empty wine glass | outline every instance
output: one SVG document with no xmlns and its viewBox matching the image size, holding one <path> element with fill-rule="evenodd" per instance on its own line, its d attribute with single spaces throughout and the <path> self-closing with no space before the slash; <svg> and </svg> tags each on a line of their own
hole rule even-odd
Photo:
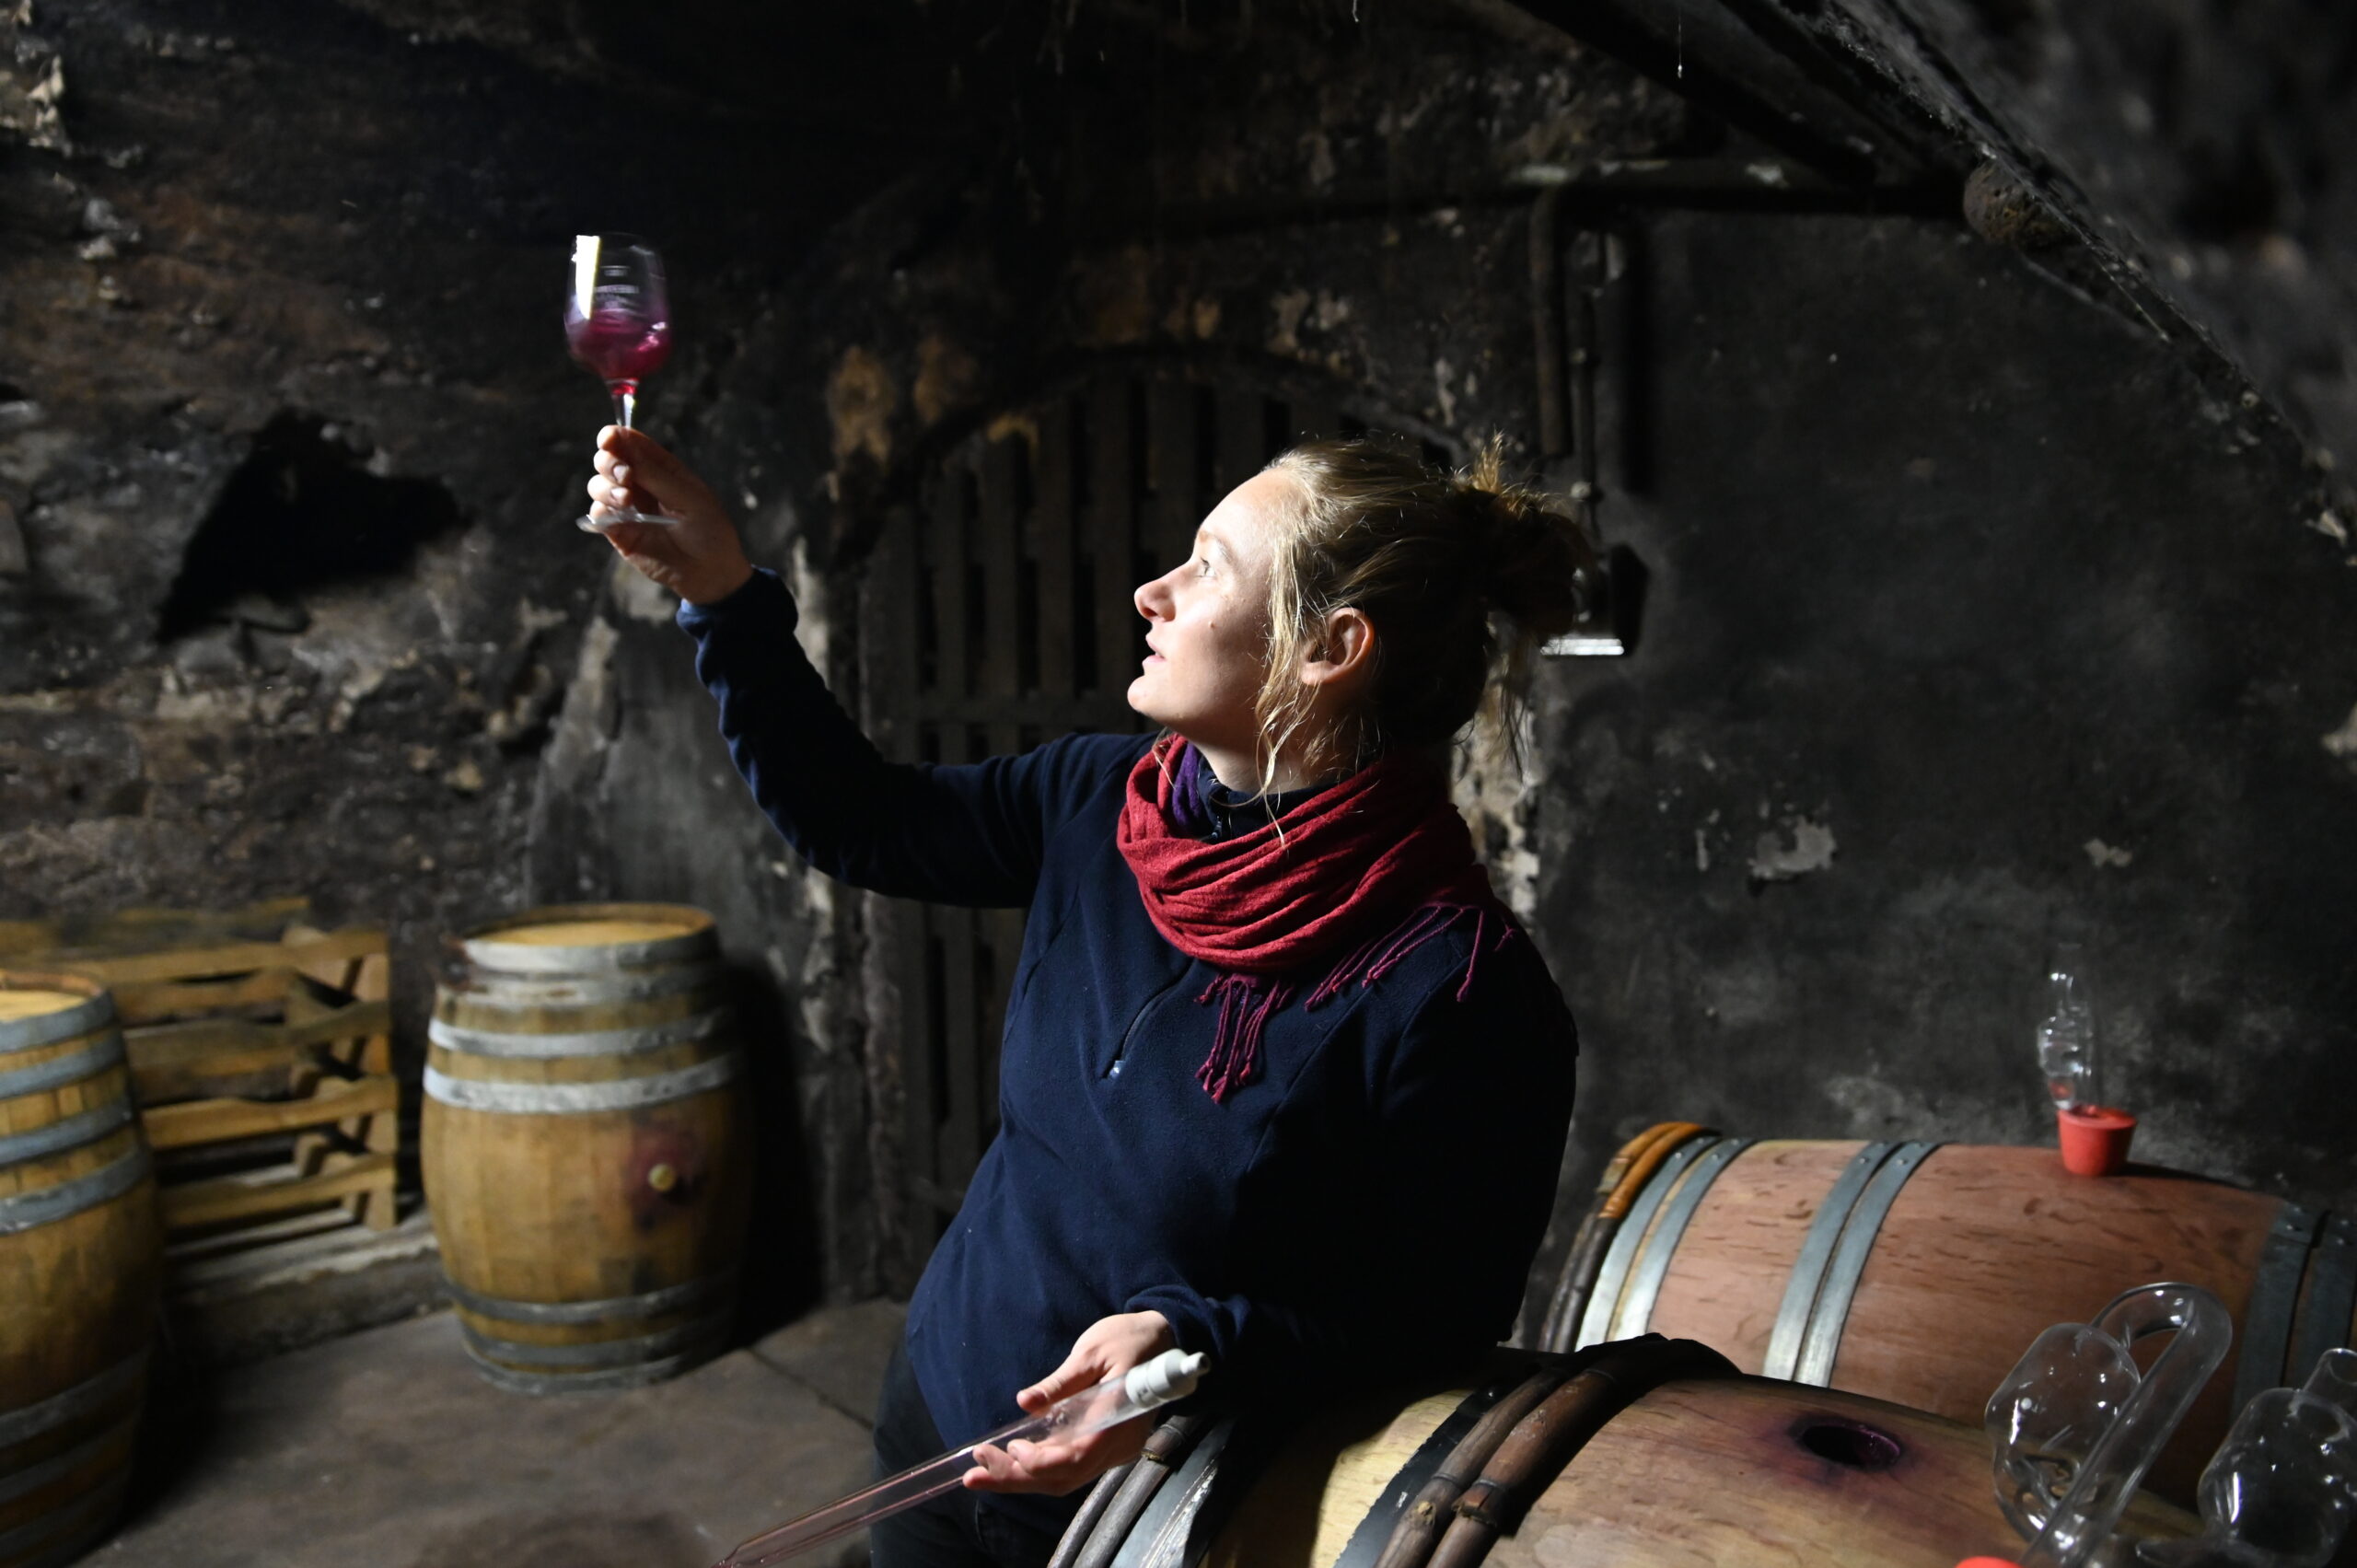
<svg viewBox="0 0 2357 1568">
<path fill-rule="evenodd" d="M 2246 1405 L 2200 1480 L 2199 1503 L 2206 1528 L 2198 1539 L 2144 1543 L 2139 1560 L 2152 1568 L 2319 1568 L 2332 1561 L 2357 1506 L 2357 1350 L 2327 1350 L 2303 1388 L 2279 1388 L 2259 1392 Z"/>
<path fill-rule="evenodd" d="M 565 334 L 573 356 L 604 379 L 614 400 L 617 424 L 633 429 L 639 383 L 666 362 L 671 342 L 668 294 L 661 257 L 651 245 L 633 235 L 577 235 L 565 310 Z M 576 521 L 584 530 L 600 532 L 617 522 L 636 522 L 672 526 L 677 520 L 658 513 L 599 505 Z"/>
</svg>

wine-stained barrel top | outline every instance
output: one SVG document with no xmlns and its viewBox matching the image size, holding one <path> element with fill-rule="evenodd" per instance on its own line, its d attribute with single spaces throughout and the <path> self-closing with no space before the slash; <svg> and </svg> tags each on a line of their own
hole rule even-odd
<svg viewBox="0 0 2357 1568">
<path fill-rule="evenodd" d="M 1592 1433 L 1538 1493 L 1512 1533 L 1498 1537 L 1482 1560 L 1491 1568 L 1691 1568 L 1696 1563 L 1816 1562 L 1881 1568 L 2021 1549 L 1994 1498 L 1986 1440 L 1979 1427 L 1859 1395 L 1750 1376 L 1673 1379 L 1642 1395 Z M 1119 1561 L 1137 1556 L 1142 1529 L 1211 1535 L 1203 1568 L 1335 1568 L 1365 1519 L 1402 1481 L 1402 1470 L 1467 1399 L 1465 1388 L 1379 1390 L 1332 1405 L 1306 1419 L 1248 1481 L 1225 1519 L 1149 1517 L 1132 1531 Z M 2194 1517 L 2147 1494 L 2137 1495 L 2127 1518 L 2141 1535 L 2171 1539 L 2195 1532 Z"/>
<path fill-rule="evenodd" d="M 1991 1482 L 1988 1446 L 1980 1428 L 1854 1394 L 1746 1377 L 1672 1382 L 1645 1394 L 1596 1434 L 1533 1506 L 1517 1532 L 1496 1542 L 1486 1561 L 1490 1568 L 1679 1568 L 1694 1563 L 1817 1562 L 1878 1568 L 2020 1551 L 2023 1544 L 1999 1511 Z M 2141 1495 L 2129 1515 L 2138 1530 L 2163 1538 L 2194 1533 L 2191 1517 Z"/>
</svg>

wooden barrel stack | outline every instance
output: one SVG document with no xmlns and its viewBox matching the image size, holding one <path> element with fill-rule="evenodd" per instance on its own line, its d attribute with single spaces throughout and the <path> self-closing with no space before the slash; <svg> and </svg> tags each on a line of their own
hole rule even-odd
<svg viewBox="0 0 2357 1568">
<path fill-rule="evenodd" d="M 422 1154 L 428 1201 L 468 1352 L 494 1384 L 533 1393 L 623 1388 L 667 1378 L 723 1348 L 730 1328 L 749 1191 L 749 1129 L 714 924 L 702 911 L 657 904 L 546 907 L 472 930 L 456 942 L 465 978 L 439 988 L 430 1029 Z"/>
<path fill-rule="evenodd" d="M 1559 1351 L 1654 1331 L 1700 1340 L 1724 1352 L 1741 1371 L 1848 1389 L 1977 1424 L 1988 1397 L 2038 1333 L 2054 1323 L 2089 1320 L 2120 1290 L 2166 1278 L 2199 1284 L 2217 1295 L 2235 1318 L 2235 1350 L 2189 1413 L 2151 1479 L 2162 1495 L 2185 1500 L 2241 1404 L 2259 1389 L 2301 1381 L 2324 1349 L 2350 1342 L 2357 1301 L 2357 1225 L 2222 1183 L 2144 1167 L 2096 1179 L 2067 1174 L 2051 1149 L 1730 1138 L 1689 1123 L 1664 1123 L 1631 1142 L 1616 1159 L 1575 1241 L 1541 1344 Z"/>
<path fill-rule="evenodd" d="M 150 1155 L 133 1109 L 124 1048 L 111 998 L 102 986 L 75 977 L 0 972 L 0 1568 L 42 1568 L 71 1560 L 113 1527 L 128 1480 L 160 1288 L 162 1240 Z"/>
<path fill-rule="evenodd" d="M 1161 1454 L 1101 1481 L 1060 1544 L 1050 1568 L 1683 1568 L 1802 1562 L 1883 1568 L 1946 1564 L 1976 1552 L 2011 1557 L 2022 1545 L 1996 1503 L 1985 1435 L 1975 1426 L 1845 1392 L 1735 1375 L 1722 1357 L 1694 1342 L 1646 1337 L 1563 1356 L 1506 1357 L 1469 1387 L 1385 1391 L 1320 1411 L 1269 1451 L 1232 1423 L 1174 1416 L 1154 1434 Z M 2128 1522 L 2140 1536 L 2171 1538 L 2196 1533 L 2195 1518 L 2148 1497 L 2135 1499 Z"/>
</svg>

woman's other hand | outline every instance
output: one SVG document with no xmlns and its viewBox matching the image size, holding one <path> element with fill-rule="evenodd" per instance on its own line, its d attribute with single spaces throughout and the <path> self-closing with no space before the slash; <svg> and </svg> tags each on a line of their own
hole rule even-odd
<svg viewBox="0 0 2357 1568">
<path fill-rule="evenodd" d="M 1037 1443 L 1017 1441 L 1002 1449 L 986 1446 L 974 1449 L 975 1469 L 965 1475 L 964 1485 L 977 1491 L 1066 1494 L 1138 1456 L 1155 1422 L 1151 1414 L 1077 1438 L 1059 1436 Z M 1016 1394 L 1017 1402 L 1026 1412 L 1038 1413 L 1062 1399 L 1120 1375 L 1175 1346 L 1168 1321 L 1157 1311 L 1109 1316 L 1089 1327 L 1075 1342 L 1067 1360 L 1046 1378 Z"/>
<path fill-rule="evenodd" d="M 618 522 L 604 532 L 616 552 L 636 570 L 691 603 L 707 604 L 726 597 L 749 578 L 752 570 L 732 522 L 707 485 L 668 450 L 644 433 L 610 424 L 600 431 L 595 459 L 597 472 L 585 486 L 593 505 L 657 511 L 679 519 L 675 526 Z"/>
</svg>

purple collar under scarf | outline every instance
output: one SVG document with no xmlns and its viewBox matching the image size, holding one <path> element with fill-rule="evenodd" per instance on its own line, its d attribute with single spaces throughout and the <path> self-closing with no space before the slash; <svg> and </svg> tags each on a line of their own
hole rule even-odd
<svg viewBox="0 0 2357 1568">
<path fill-rule="evenodd" d="M 1220 837 L 1249 830 L 1283 815 L 1324 789 L 1321 784 L 1267 796 L 1249 796 L 1223 786 L 1200 750 L 1181 739 L 1171 760 L 1172 788 L 1167 808 L 1172 826 L 1185 835 L 1197 838 Z"/>
</svg>

